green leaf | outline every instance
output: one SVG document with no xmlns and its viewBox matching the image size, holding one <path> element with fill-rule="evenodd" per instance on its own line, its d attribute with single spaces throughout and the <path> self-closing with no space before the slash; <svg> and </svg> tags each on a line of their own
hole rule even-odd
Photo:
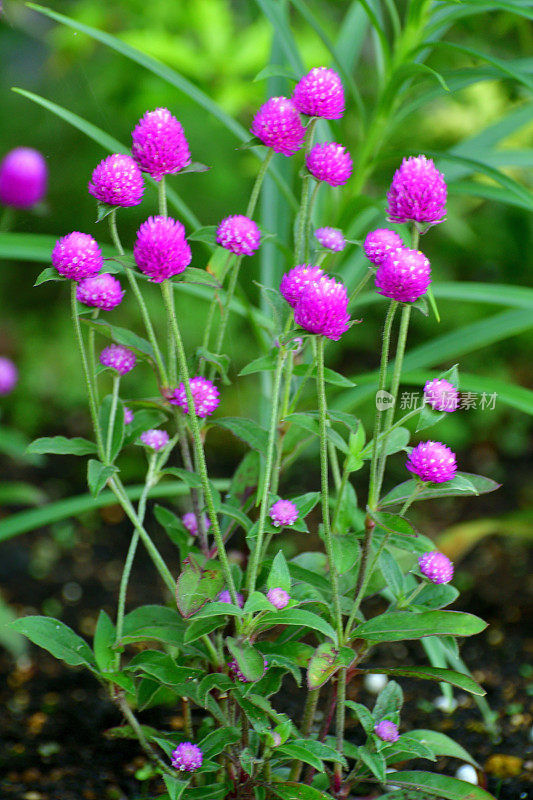
<svg viewBox="0 0 533 800">
<path fill-rule="evenodd" d="M 298 81 L 299 78 L 295 71 L 279 65 L 271 64 L 260 71 L 252 81 L 255 82 L 274 77 L 281 77 L 291 81 Z"/>
<path fill-rule="evenodd" d="M 358 540 L 351 536 L 347 535 L 334 535 L 332 538 L 332 544 L 333 556 L 337 569 L 339 575 L 343 575 L 351 571 L 355 565 L 359 562 L 360 556 L 360 548 Z"/>
<path fill-rule="evenodd" d="M 177 778 L 170 775 L 163 775 L 163 780 L 169 796 L 169 800 L 179 800 L 183 794 L 189 783 L 188 781 L 182 781 Z"/>
<path fill-rule="evenodd" d="M 342 648 L 342 654 L 331 643 L 327 642 L 320 645 L 316 650 L 309 662 L 307 673 L 307 685 L 310 690 L 317 689 L 324 685 L 338 670 L 349 665 L 356 655 L 348 648 Z"/>
<path fill-rule="evenodd" d="M 291 586 L 291 577 L 285 557 L 282 551 L 280 549 L 274 558 L 272 564 L 266 584 L 268 589 L 276 588 L 280 588 L 289 593 Z M 271 605 L 269 602 L 270 609 L 271 611 Z"/>
<path fill-rule="evenodd" d="M 96 661 L 88 644 L 61 621 L 49 617 L 39 616 L 27 616 L 14 621 L 10 624 L 15 630 L 27 637 L 30 641 L 48 651 L 55 657 L 64 661 L 71 666 L 84 665 L 95 672 L 96 666 Z"/>
<path fill-rule="evenodd" d="M 191 620 L 185 630 L 183 637 L 183 644 L 190 644 L 205 636 L 207 636 L 216 630 L 225 626 L 227 622 L 226 619 L 220 616 L 204 618 Z"/>
<path fill-rule="evenodd" d="M 394 676 L 402 676 L 441 682 L 444 681 L 468 692 L 477 695 L 482 696 L 486 694 L 485 690 L 470 677 L 454 670 L 423 666 L 419 667 L 413 667 L 408 666 L 396 668 L 387 668 L 381 667 L 374 669 L 363 669 L 362 672 L 367 673 L 383 673 Z"/>
<path fill-rule="evenodd" d="M 247 515 L 238 508 L 227 503 L 220 503 L 219 512 L 236 520 L 246 533 L 250 529 L 252 522 Z"/>
<path fill-rule="evenodd" d="M 373 512 L 369 512 L 371 517 L 378 525 L 389 533 L 391 533 L 403 536 L 417 536 L 417 532 L 408 520 L 400 516 L 386 512 Z"/>
<path fill-rule="evenodd" d="M 92 442 L 80 437 L 68 438 L 61 436 L 45 437 L 34 440 L 27 448 L 27 453 L 44 454 L 77 455 L 82 456 L 94 453 L 96 452 L 96 445 Z"/>
<path fill-rule="evenodd" d="M 401 687 L 394 680 L 390 680 L 378 696 L 372 712 L 374 719 L 378 722 L 386 718 L 399 713 L 403 704 L 403 693 Z"/>
<path fill-rule="evenodd" d="M 440 800 L 494 800 L 493 796 L 478 786 L 444 775 L 419 771 L 399 771 L 394 773 L 393 781 L 395 785 L 424 792 L 428 795 L 436 797 Z M 405 800 L 405 795 L 400 791 L 395 791 L 384 796 L 389 800 Z"/>
<path fill-rule="evenodd" d="M 200 346 L 196 351 L 196 355 L 202 362 L 206 362 L 215 367 L 215 369 L 220 375 L 224 384 L 229 386 L 231 383 L 227 374 L 229 368 L 230 362 L 229 356 L 222 354 L 215 354 Z"/>
<path fill-rule="evenodd" d="M 475 759 L 460 745 L 446 735 L 437 731 L 421 729 L 417 729 L 409 731 L 409 737 L 425 744 L 432 749 L 437 756 L 448 756 L 454 758 L 460 759 L 477 767 L 479 766 Z"/>
<path fill-rule="evenodd" d="M 385 549 L 381 554 L 379 560 L 379 567 L 386 582 L 386 585 L 396 599 L 402 596 L 404 587 L 404 577 L 396 559 Z"/>
<path fill-rule="evenodd" d="M 88 462 L 87 479 L 89 489 L 93 497 L 97 497 L 106 485 L 109 478 L 117 471 L 115 467 L 110 465 L 108 466 L 99 461 L 91 458 Z"/>
<path fill-rule="evenodd" d="M 309 492 L 302 495 L 300 495 L 291 499 L 298 511 L 299 518 L 304 519 L 318 503 L 321 496 L 320 492 Z"/>
<path fill-rule="evenodd" d="M 176 598 L 179 611 L 184 618 L 190 617 L 209 601 L 213 601 L 224 587 L 224 579 L 217 562 L 208 562 L 212 566 L 201 571 L 188 567 L 181 573 L 177 581 Z"/>
<path fill-rule="evenodd" d="M 213 245 L 216 245 L 216 235 L 217 227 L 213 225 L 211 226 L 203 226 L 194 231 L 193 233 L 189 234 L 188 239 L 194 241 L 198 241 L 206 243 Z"/>
<path fill-rule="evenodd" d="M 194 621 L 201 619 L 205 619 L 218 616 L 242 616 L 243 612 L 239 607 L 232 603 L 219 602 L 214 600 L 202 606 L 200 610 L 195 613 L 194 617 Z"/>
<path fill-rule="evenodd" d="M 426 636 L 441 635 L 464 636 L 474 635 L 485 629 L 488 624 L 475 615 L 451 611 L 429 611 L 420 613 L 398 612 L 390 612 L 379 615 L 364 623 L 353 630 L 351 639 L 361 638 L 369 641 L 380 642 L 400 641 L 404 639 L 418 639 Z"/>
<path fill-rule="evenodd" d="M 329 368 L 325 368 L 324 373 L 324 378 L 326 383 L 344 388 L 353 387 L 356 385 L 353 381 L 349 379 L 337 372 Z M 316 365 L 309 371 L 309 364 L 296 364 L 293 371 L 295 376 L 302 377 L 306 376 L 311 377 L 316 377 Z"/>
<path fill-rule="evenodd" d="M 37 487 L 21 481 L 7 481 L 0 483 L 0 506 L 15 505 L 41 505 L 47 501 L 47 494 Z"/>
<path fill-rule="evenodd" d="M 225 726 L 209 733 L 202 739 L 200 740 L 199 745 L 205 758 L 210 759 L 214 758 L 224 751 L 226 747 L 235 744 L 240 738 L 239 730 L 235 727 L 229 726 Z"/>
<path fill-rule="evenodd" d="M 115 664 L 116 654 L 113 648 L 116 636 L 116 630 L 114 624 L 106 612 L 102 609 L 99 614 L 98 620 L 95 632 L 93 645 L 96 662 L 99 668 L 103 672 L 108 672 L 115 669 Z"/>
<path fill-rule="evenodd" d="M 345 704 L 347 708 L 354 712 L 367 735 L 370 735 L 373 731 L 376 724 L 374 718 L 366 706 L 362 704 L 347 700 Z"/>
<path fill-rule="evenodd" d="M 257 358 L 250 362 L 239 372 L 239 376 L 242 376 L 264 371 L 271 371 L 275 369 L 277 358 L 277 351 L 264 356 Z"/>
<path fill-rule="evenodd" d="M 198 697 L 201 703 L 205 706 L 206 699 L 208 694 L 215 689 L 222 693 L 226 693 L 232 689 L 235 683 L 226 675 L 217 673 L 218 674 L 209 674 L 201 680 L 198 690 Z"/>
<path fill-rule="evenodd" d="M 231 637 L 227 637 L 226 642 L 228 649 L 235 659 L 240 670 L 248 681 L 255 682 L 262 678 L 264 671 L 264 660 L 262 654 L 251 645 L 244 642 L 239 642 Z"/>
<path fill-rule="evenodd" d="M 290 26 L 284 9 L 272 0 L 256 0 L 257 4 L 270 22 L 275 31 L 280 43 L 293 70 L 299 75 L 303 75 L 303 65 L 296 42 L 292 34 Z"/>
<path fill-rule="evenodd" d="M 137 672 L 141 672 L 149 675 L 165 685 L 174 686 L 184 683 L 202 675 L 202 671 L 192 667 L 190 665 L 182 666 L 177 665 L 171 656 L 166 653 L 154 650 L 146 650 L 134 656 L 126 667 L 127 671 Z"/>
<path fill-rule="evenodd" d="M 132 350 L 140 357 L 147 357 L 154 362 L 154 354 L 152 346 L 148 341 L 129 330 L 112 324 L 104 320 L 99 319 L 95 320 L 86 318 L 80 320 L 99 333 L 111 339 L 116 343 L 127 347 Z"/>
<path fill-rule="evenodd" d="M 202 481 L 198 475 L 183 468 L 175 467 L 170 467 L 163 470 L 163 474 L 168 474 L 180 478 L 189 488 L 202 488 Z"/>
<path fill-rule="evenodd" d="M 329 623 L 316 614 L 303 609 L 293 608 L 287 608 L 280 611 L 269 614 L 265 614 L 257 623 L 257 627 L 263 630 L 279 625 L 305 627 L 319 632 L 323 634 L 334 642 L 338 641 L 335 631 Z"/>
<path fill-rule="evenodd" d="M 111 461 L 114 461 L 120 452 L 124 440 L 125 432 L 124 407 L 122 400 L 118 399 L 116 406 L 111 439 L 111 444 L 109 448 L 109 456 Z M 107 395 L 101 403 L 98 415 L 98 420 L 101 432 L 102 431 L 106 441 L 108 436 L 110 419 L 111 415 L 113 402 L 112 395 Z"/>
<path fill-rule="evenodd" d="M 428 759 L 432 761 L 436 761 L 436 756 L 433 750 L 423 742 L 411 737 L 410 734 L 402 734 L 396 743 L 386 748 L 384 752 L 387 762 L 392 764 L 411 759 L 418 758 Z"/>
<path fill-rule="evenodd" d="M 268 445 L 268 433 L 255 422 L 251 419 L 232 417 L 227 417 L 216 420 L 215 424 L 227 429 L 251 447 L 261 453 L 266 452 Z"/>
<path fill-rule="evenodd" d="M 378 780 L 381 784 L 386 782 L 386 765 L 384 757 L 380 752 L 371 752 L 366 746 L 362 746 L 358 748 L 358 750 L 361 760 L 370 771 Z"/>
<path fill-rule="evenodd" d="M 309 765 L 319 772 L 324 772 L 325 770 L 322 760 L 311 752 L 307 747 L 307 743 L 300 743 L 290 742 L 276 748 L 276 754 L 286 755 L 287 757 L 301 761 Z"/>
<path fill-rule="evenodd" d="M 179 291 L 182 285 L 186 283 L 191 284 L 196 284 L 216 288 L 220 288 L 221 284 L 217 278 L 205 269 L 201 269 L 192 267 L 186 267 L 188 268 L 173 280 L 174 289 Z"/>
<path fill-rule="evenodd" d="M 272 792 L 284 800 L 332 800 L 331 795 L 312 787 L 301 783 L 291 782 L 283 782 L 278 783 L 273 783 L 271 787 Z"/>
<path fill-rule="evenodd" d="M 245 603 L 243 610 L 244 614 L 254 614 L 263 611 L 271 611 L 273 607 L 271 603 L 263 593 L 254 590 L 248 597 Z"/>
<path fill-rule="evenodd" d="M 120 643 L 124 644 L 136 642 L 143 642 L 154 640 L 176 645 L 182 644 L 185 627 L 185 622 L 174 609 L 158 605 L 144 605 L 125 615 L 123 633 Z"/>
<path fill-rule="evenodd" d="M 469 473 L 458 472 L 453 480 L 447 482 L 426 487 L 419 491 L 416 496 L 416 501 L 443 497 L 475 495 L 489 493 L 497 489 L 501 486 L 493 480 L 485 477 Z M 412 495 L 417 485 L 417 481 L 409 480 L 395 487 L 380 501 L 380 507 L 394 505 L 402 503 Z"/>
<path fill-rule="evenodd" d="M 47 267 L 41 272 L 34 283 L 34 288 L 46 282 L 53 281 L 59 281 L 64 279 L 60 276 L 56 269 L 52 267 Z"/>
<path fill-rule="evenodd" d="M 391 455 L 404 449 L 408 446 L 411 434 L 407 428 L 399 427 L 392 431 L 386 438 L 386 445 L 385 450 L 387 455 Z M 372 457 L 373 447 L 373 440 L 371 440 L 361 452 L 361 458 L 365 459 L 369 459 Z M 378 440 L 378 444 L 383 444 L 384 440 L 380 437 Z"/>
</svg>

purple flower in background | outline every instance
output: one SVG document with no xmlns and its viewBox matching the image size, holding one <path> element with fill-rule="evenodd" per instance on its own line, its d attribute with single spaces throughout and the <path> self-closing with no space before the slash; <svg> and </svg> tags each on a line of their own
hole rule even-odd
<svg viewBox="0 0 533 800">
<path fill-rule="evenodd" d="M 424 397 L 426 401 L 434 410 L 439 411 L 452 412 L 457 409 L 459 402 L 459 393 L 456 387 L 452 384 L 444 379 L 434 379 L 426 382 L 424 388 Z"/>
<path fill-rule="evenodd" d="M 241 682 L 247 683 L 250 682 L 244 675 L 239 668 L 237 663 L 234 658 L 228 665 L 229 671 L 233 674 L 235 678 Z M 268 663 L 267 659 L 263 656 L 264 666 L 263 677 L 266 672 L 268 667 Z"/>
<path fill-rule="evenodd" d="M 88 190 L 91 195 L 101 202 L 114 206 L 128 207 L 137 205 L 141 202 L 144 191 L 144 182 L 142 174 L 137 164 L 130 155 L 122 154 L 113 154 L 101 161 L 94 170 L 88 185 Z"/>
<path fill-rule="evenodd" d="M 314 234 L 319 243 L 325 248 L 337 252 L 339 252 L 343 250 L 346 244 L 344 236 L 341 230 L 331 227 L 323 227 L 315 230 Z"/>
<path fill-rule="evenodd" d="M 374 727 L 374 732 L 381 740 L 389 743 L 393 743 L 399 740 L 399 732 L 396 724 L 388 720 L 383 720 Z"/>
<path fill-rule="evenodd" d="M 35 149 L 24 147 L 18 147 L 7 153 L 0 164 L 0 202 L 4 205 L 22 209 L 30 207 L 42 201 L 46 193 L 48 172 L 46 162 L 41 153 Z"/>
<path fill-rule="evenodd" d="M 182 523 L 192 536 L 196 536 L 199 530 L 197 518 L 195 512 L 186 512 L 181 519 Z M 204 525 L 204 529 L 207 531 L 210 527 L 211 523 L 209 517 L 205 513 L 203 517 Z"/>
<path fill-rule="evenodd" d="M 124 406 L 124 421 L 125 425 L 128 425 L 132 423 L 134 419 L 134 415 L 130 408 L 126 406 Z"/>
<path fill-rule="evenodd" d="M 282 153 L 286 156 L 291 156 L 302 148 L 305 136 L 305 130 L 298 111 L 292 101 L 285 97 L 273 97 L 260 107 L 254 118 L 251 129 L 251 133 L 262 141 L 265 146 L 272 148 L 275 152 Z"/>
<path fill-rule="evenodd" d="M 348 180 L 352 173 L 352 159 L 350 155 L 342 145 L 331 142 L 319 143 L 314 146 L 306 157 L 306 164 L 309 171 L 316 180 L 325 182 L 334 187 L 344 185 Z"/>
<path fill-rule="evenodd" d="M 243 215 L 233 215 L 225 218 L 219 225 L 217 229 L 216 240 L 219 245 L 232 252 L 238 255 L 253 255 L 260 246 L 261 234 L 257 225 L 254 221 Z"/>
<path fill-rule="evenodd" d="M 324 276 L 323 270 L 319 267 L 307 264 L 303 264 L 294 267 L 288 272 L 284 274 L 280 286 L 280 293 L 293 309 L 299 300 L 304 289 L 309 283 L 318 280 Z"/>
<path fill-rule="evenodd" d="M 388 229 L 377 229 L 368 233 L 364 242 L 364 251 L 368 259 L 376 266 L 380 266 L 385 258 L 390 252 L 404 247 L 403 241 L 399 234 L 392 230 Z"/>
<path fill-rule="evenodd" d="M 403 248 L 387 252 L 377 269 L 375 277 L 375 286 L 380 294 L 402 303 L 413 302 L 426 293 L 431 281 L 431 269 L 429 260 L 419 251 Z"/>
<path fill-rule="evenodd" d="M 219 391 L 213 382 L 200 376 L 197 376 L 190 379 L 190 387 L 194 402 L 195 411 L 197 416 L 203 418 L 211 415 L 218 406 L 220 402 Z M 180 406 L 185 413 L 189 412 L 184 382 L 182 382 L 169 398 L 171 404 Z"/>
<path fill-rule="evenodd" d="M 419 557 L 418 561 L 421 573 L 432 582 L 436 584 L 446 584 L 452 580 L 454 572 L 453 564 L 447 556 L 440 552 L 435 551 L 425 553 Z"/>
<path fill-rule="evenodd" d="M 99 246 L 95 239 L 88 234 L 75 231 L 57 240 L 52 251 L 51 260 L 58 273 L 64 277 L 78 281 L 93 277 L 99 272 L 103 265 L 103 257 Z"/>
<path fill-rule="evenodd" d="M 158 181 L 165 175 L 179 172 L 191 163 L 191 159 L 188 143 L 181 124 L 166 108 L 158 108 L 153 111 L 145 113 L 138 123 L 132 133 L 132 154 L 139 167 Z"/>
<path fill-rule="evenodd" d="M 169 438 L 167 431 L 160 429 L 150 429 L 141 433 L 140 438 L 141 442 L 146 446 L 156 451 L 163 449 L 168 444 Z"/>
<path fill-rule="evenodd" d="M 229 590 L 224 590 L 219 593 L 217 600 L 223 603 L 232 604 L 231 594 L 230 594 Z M 239 608 L 243 608 L 244 604 L 244 598 L 241 593 L 237 592 L 236 595 L 237 600 L 237 604 Z"/>
<path fill-rule="evenodd" d="M 439 442 L 428 441 L 419 443 L 412 451 L 406 463 L 406 468 L 419 477 L 422 481 L 427 482 L 444 483 L 454 478 L 457 470 L 456 459 L 455 454 L 446 446 Z"/>
<path fill-rule="evenodd" d="M 415 157 L 404 158 L 400 167 L 395 173 L 387 196 L 388 204 L 387 213 L 390 220 L 395 222 L 402 223 L 412 221 L 429 224 L 437 224 L 444 220 L 446 212 L 447 189 L 443 174 L 437 170 L 432 160 L 422 155 Z"/>
<path fill-rule="evenodd" d="M 281 588 L 277 587 L 268 590 L 267 595 L 268 600 L 274 605 L 276 609 L 281 610 L 287 606 L 291 599 L 289 593 Z"/>
<path fill-rule="evenodd" d="M 309 283 L 305 288 L 295 308 L 294 319 L 295 323 L 311 333 L 317 334 L 336 341 L 349 329 L 350 316 L 347 311 L 348 297 L 345 286 L 331 278 L 324 277 L 318 281 Z"/>
<path fill-rule="evenodd" d="M 288 500 L 280 499 L 273 504 L 269 510 L 269 515 L 275 527 L 283 527 L 292 525 L 298 519 L 298 510 L 295 504 Z"/>
<path fill-rule="evenodd" d="M 13 361 L 5 357 L 0 357 L 0 397 L 9 394 L 14 388 L 18 380 L 18 371 Z"/>
<path fill-rule="evenodd" d="M 131 350 L 121 345 L 112 344 L 101 351 L 100 356 L 100 363 L 105 366 L 116 370 L 120 375 L 124 375 L 132 370 L 136 363 L 136 356 Z"/>
<path fill-rule="evenodd" d="M 172 761 L 172 766 L 179 771 L 189 772 L 193 772 L 201 767 L 203 760 L 203 755 L 201 749 L 196 745 L 190 742 L 183 742 L 178 745 L 171 755 Z"/>
<path fill-rule="evenodd" d="M 320 117 L 326 119 L 338 119 L 343 116 L 345 107 L 344 91 L 340 76 L 332 69 L 324 67 L 315 67 L 297 83 L 293 93 L 292 99 L 296 107 L 301 113 L 311 116 Z"/>
<path fill-rule="evenodd" d="M 119 281 L 110 274 L 105 273 L 88 278 L 82 281 L 78 285 L 76 295 L 78 301 L 88 306 L 100 308 L 106 310 L 111 310 L 121 303 L 124 294 Z"/>
<path fill-rule="evenodd" d="M 134 246 L 133 252 L 136 263 L 140 270 L 153 282 L 160 282 L 183 272 L 190 263 L 192 258 L 191 249 L 185 237 L 185 227 L 179 222 L 169 217 L 159 216 L 151 216 L 139 228 Z"/>
</svg>

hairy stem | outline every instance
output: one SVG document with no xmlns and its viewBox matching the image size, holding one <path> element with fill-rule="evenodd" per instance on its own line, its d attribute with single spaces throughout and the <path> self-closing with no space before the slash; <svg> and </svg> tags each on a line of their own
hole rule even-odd
<svg viewBox="0 0 533 800">
<path fill-rule="evenodd" d="M 315 715 L 320 693 L 320 688 L 308 690 L 300 730 L 303 739 L 308 738 L 311 730 Z M 299 782 L 303 765 L 303 761 L 295 760 L 292 765 L 289 780 Z"/>
<path fill-rule="evenodd" d="M 111 405 L 108 423 L 106 446 L 106 457 L 108 462 L 111 463 L 111 458 L 113 435 L 119 394 L 120 380 L 120 374 L 118 374 L 113 376 L 112 400 Z"/>
</svg>

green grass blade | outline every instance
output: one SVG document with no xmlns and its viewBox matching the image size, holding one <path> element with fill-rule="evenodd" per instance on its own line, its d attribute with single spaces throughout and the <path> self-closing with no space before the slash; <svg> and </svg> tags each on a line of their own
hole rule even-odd
<svg viewBox="0 0 533 800">
<path fill-rule="evenodd" d="M 363 8 L 358 0 L 354 0 L 346 13 L 340 27 L 335 45 L 335 49 L 337 56 L 345 71 L 351 74 L 358 62 L 361 55 L 363 46 L 366 38 L 368 26 L 368 18 Z"/>
<path fill-rule="evenodd" d="M 270 22 L 290 64 L 297 74 L 300 75 L 304 72 L 304 66 L 284 12 L 279 2 L 274 3 L 273 0 L 255 0 L 258 5 Z"/>
<path fill-rule="evenodd" d="M 464 302 L 471 302 L 482 303 L 529 309 L 533 313 L 533 288 L 503 284 L 467 282 L 454 281 L 450 282 L 434 283 L 433 288 L 435 296 L 442 299 Z M 370 305 L 383 302 L 382 297 L 375 292 L 367 292 L 359 297 L 355 306 Z"/>
<path fill-rule="evenodd" d="M 529 89 L 533 91 L 533 80 L 522 70 L 516 68 L 508 61 L 495 57 L 483 52 L 467 46 L 447 41 L 437 41 L 435 42 L 425 42 L 420 48 L 425 48 L 429 46 L 433 48 L 442 48 L 466 54 L 489 64 L 498 70 L 500 77 L 505 76 L 512 78 Z"/>
</svg>

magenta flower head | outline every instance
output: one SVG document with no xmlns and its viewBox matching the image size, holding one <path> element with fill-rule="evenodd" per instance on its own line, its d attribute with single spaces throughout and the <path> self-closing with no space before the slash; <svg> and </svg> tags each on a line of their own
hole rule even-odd
<svg viewBox="0 0 533 800">
<path fill-rule="evenodd" d="M 181 519 L 182 523 L 192 536 L 196 536 L 199 530 L 198 521 L 195 512 L 186 512 Z M 204 525 L 204 529 L 207 531 L 210 527 L 211 523 L 209 517 L 205 513 L 203 519 Z"/>
<path fill-rule="evenodd" d="M 82 281 L 78 284 L 76 295 L 78 301 L 88 306 L 100 308 L 104 310 L 111 310 L 120 304 L 123 298 L 124 294 L 119 281 L 115 277 L 108 273 L 104 273 L 88 278 Z"/>
<path fill-rule="evenodd" d="M 272 588 L 268 590 L 267 595 L 268 600 L 274 605 L 276 609 L 281 610 L 287 606 L 290 600 L 290 596 L 288 592 L 278 587 L 276 588 Z"/>
<path fill-rule="evenodd" d="M 342 145 L 331 142 L 319 143 L 314 146 L 306 157 L 306 164 L 309 171 L 317 181 L 323 181 L 334 187 L 344 185 L 348 180 L 352 173 L 352 158 Z"/>
<path fill-rule="evenodd" d="M 153 111 L 145 113 L 138 123 L 132 133 L 132 155 L 142 171 L 147 172 L 158 182 L 165 175 L 179 172 L 191 163 L 191 159 L 188 143 L 181 124 L 166 108 L 158 108 Z"/>
<path fill-rule="evenodd" d="M 128 425 L 132 423 L 134 419 L 134 415 L 130 408 L 126 406 L 124 406 L 124 421 L 125 425 Z"/>
<path fill-rule="evenodd" d="M 88 185 L 88 190 L 91 195 L 101 202 L 114 206 L 128 207 L 137 205 L 141 202 L 144 191 L 144 180 L 140 169 L 132 157 L 125 154 L 113 154 L 101 161 L 94 170 Z"/>
<path fill-rule="evenodd" d="M 236 660 L 232 660 L 232 661 L 228 663 L 229 671 L 233 674 L 235 678 L 241 682 L 247 683 L 250 682 L 244 675 L 239 668 Z M 268 667 L 268 663 L 267 658 L 263 657 L 264 662 L 264 666 L 263 677 L 266 673 Z"/>
<path fill-rule="evenodd" d="M 365 239 L 363 248 L 366 256 L 375 266 L 379 266 L 390 252 L 404 247 L 403 241 L 399 234 L 392 230 L 388 229 L 378 229 L 368 233 Z"/>
<path fill-rule="evenodd" d="M 224 590 L 219 593 L 217 598 L 218 602 L 226 603 L 231 605 L 232 601 L 231 596 L 229 590 Z M 237 604 L 239 608 L 243 608 L 244 604 L 244 598 L 241 593 L 237 592 L 236 595 L 237 600 Z"/>
<path fill-rule="evenodd" d="M 95 239 L 88 234 L 75 231 L 57 240 L 52 251 L 51 260 L 58 273 L 64 277 L 78 281 L 95 276 L 103 266 L 103 257 L 99 246 Z"/>
<path fill-rule="evenodd" d="M 339 252 L 343 250 L 346 244 L 345 238 L 341 230 L 331 227 L 324 227 L 315 230 L 314 234 L 319 243 L 325 248 L 337 252 Z"/>
<path fill-rule="evenodd" d="M 9 394 L 14 388 L 18 380 L 18 371 L 13 361 L 5 357 L 0 357 L 0 397 Z"/>
<path fill-rule="evenodd" d="M 116 370 L 120 375 L 124 375 L 132 370 L 136 363 L 136 356 L 131 350 L 121 345 L 112 344 L 101 351 L 99 359 L 102 365 Z"/>
<path fill-rule="evenodd" d="M 269 510 L 269 515 L 275 527 L 285 527 L 294 524 L 298 517 L 298 510 L 295 504 L 288 500 L 280 499 L 273 504 Z"/>
<path fill-rule="evenodd" d="M 453 564 L 447 556 L 440 552 L 436 551 L 432 551 L 423 554 L 418 560 L 420 570 L 422 574 L 432 582 L 436 584 L 444 584 L 449 582 L 453 579 L 454 569 Z"/>
<path fill-rule="evenodd" d="M 216 238 L 218 244 L 228 250 L 238 255 L 252 255 L 256 252 L 260 245 L 261 235 L 259 228 L 254 221 L 243 215 L 233 215 L 225 218 L 219 225 L 217 229 Z"/>
<path fill-rule="evenodd" d="M 326 67 L 315 67 L 300 79 L 294 88 L 292 100 L 298 111 L 311 117 L 322 117 L 322 119 L 340 119 L 344 113 L 344 91 L 340 77 L 334 70 Z"/>
<path fill-rule="evenodd" d="M 153 282 L 160 282 L 184 271 L 191 261 L 192 256 L 190 247 L 185 237 L 185 227 L 179 222 L 169 217 L 159 216 L 154 216 L 148 218 L 139 228 L 133 251 L 135 260 L 140 270 Z"/>
<path fill-rule="evenodd" d="M 0 164 L 0 202 L 4 205 L 22 209 L 30 207 L 40 202 L 45 197 L 47 186 L 47 167 L 45 159 L 40 152 L 32 148 L 18 147 L 8 152 Z"/>
<path fill-rule="evenodd" d="M 203 418 L 211 415 L 218 406 L 220 401 L 218 389 L 213 382 L 200 376 L 197 376 L 190 379 L 190 387 L 194 402 L 195 411 L 197 416 Z M 171 404 L 180 406 L 185 413 L 188 413 L 188 406 L 184 383 L 181 383 L 179 386 L 168 399 Z"/>
<path fill-rule="evenodd" d="M 388 720 L 383 720 L 374 727 L 374 731 L 377 737 L 383 741 L 389 743 L 393 743 L 399 740 L 399 732 L 396 724 Z"/>
<path fill-rule="evenodd" d="M 193 772 L 201 767 L 203 760 L 203 755 L 201 749 L 196 745 L 190 742 L 183 742 L 178 745 L 171 755 L 172 762 L 172 766 L 179 771 L 189 772 Z"/>
<path fill-rule="evenodd" d="M 159 451 L 165 447 L 169 440 L 169 435 L 166 430 L 158 429 L 150 429 L 140 434 L 140 441 L 147 447 L 155 451 Z"/>
<path fill-rule="evenodd" d="M 412 450 L 406 463 L 407 469 L 419 477 L 422 481 L 427 482 L 444 483 L 454 478 L 457 470 L 456 459 L 455 454 L 446 446 L 439 442 L 428 441 L 420 443 Z"/>
<path fill-rule="evenodd" d="M 444 220 L 446 212 L 447 189 L 444 177 L 436 168 L 432 160 L 422 155 L 415 157 L 404 158 L 400 167 L 395 173 L 387 196 L 388 204 L 387 213 L 390 220 L 395 222 L 402 223 L 411 221 L 429 224 L 437 224 Z"/>
<path fill-rule="evenodd" d="M 431 269 L 429 260 L 419 251 L 404 248 L 400 248 L 386 253 L 376 271 L 375 284 L 379 294 L 402 303 L 413 302 L 426 293 L 431 281 Z"/>
<path fill-rule="evenodd" d="M 265 146 L 272 148 L 275 152 L 282 153 L 286 156 L 291 156 L 302 148 L 305 136 L 305 130 L 298 111 L 292 101 L 285 97 L 272 97 L 261 107 L 254 117 L 251 129 L 251 133 L 262 141 Z"/>
<path fill-rule="evenodd" d="M 457 409 L 459 402 L 459 393 L 456 387 L 448 381 L 444 379 L 434 379 L 426 382 L 424 388 L 424 399 L 434 410 L 439 411 L 452 412 Z"/>
<path fill-rule="evenodd" d="M 350 316 L 347 311 L 348 303 L 348 297 L 345 286 L 331 278 L 324 277 L 320 280 L 307 284 L 295 308 L 294 317 L 295 323 L 310 333 L 321 335 L 332 340 L 338 341 L 343 333 L 349 329 Z"/>
<path fill-rule="evenodd" d="M 311 282 L 316 281 L 325 276 L 323 270 L 316 266 L 304 264 L 293 267 L 289 272 L 284 274 L 280 286 L 280 292 L 284 298 L 293 309 L 295 307 L 305 287 Z"/>
</svg>

